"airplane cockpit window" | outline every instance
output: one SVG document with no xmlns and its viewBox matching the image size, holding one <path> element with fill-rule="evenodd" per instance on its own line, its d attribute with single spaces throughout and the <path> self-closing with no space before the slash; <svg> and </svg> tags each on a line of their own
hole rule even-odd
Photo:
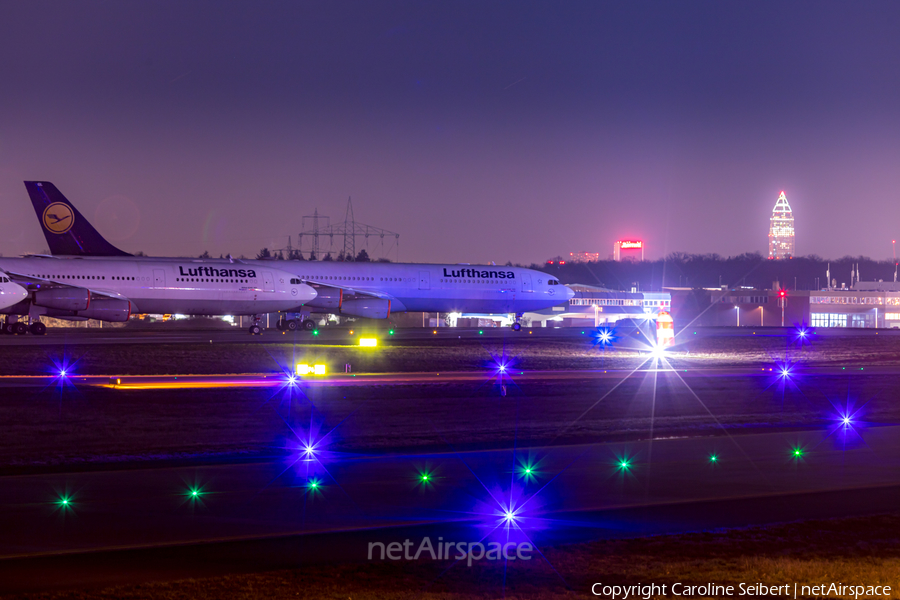
<svg viewBox="0 0 900 600">
<path fill-rule="evenodd" d="M 552 279 L 548 280 L 548 285 L 559 285 L 559 281 L 557 280 Z"/>
</svg>

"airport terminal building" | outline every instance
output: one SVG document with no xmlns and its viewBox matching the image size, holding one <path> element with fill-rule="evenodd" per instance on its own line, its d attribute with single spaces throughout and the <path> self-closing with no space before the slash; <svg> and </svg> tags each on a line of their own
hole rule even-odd
<svg viewBox="0 0 900 600">
<path fill-rule="evenodd" d="M 567 286 L 576 293 L 566 304 L 535 312 L 525 313 L 524 320 L 533 327 L 594 327 L 604 325 L 613 325 L 623 319 L 655 319 L 659 312 L 671 310 L 671 295 L 667 292 L 640 292 L 636 291 L 626 292 L 582 284 L 571 284 Z"/>
<path fill-rule="evenodd" d="M 817 328 L 900 328 L 900 282 L 858 282 L 851 288 L 824 289 L 815 291 L 779 290 L 762 290 L 746 288 L 726 289 L 710 288 L 701 290 L 671 289 L 674 300 L 674 315 L 677 326 L 682 327 L 691 324 L 698 326 L 782 326 L 805 325 Z"/>
</svg>

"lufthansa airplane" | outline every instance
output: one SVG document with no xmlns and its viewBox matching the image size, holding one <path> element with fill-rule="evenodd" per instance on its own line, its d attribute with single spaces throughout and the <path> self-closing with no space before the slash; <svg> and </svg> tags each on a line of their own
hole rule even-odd
<svg viewBox="0 0 900 600">
<path fill-rule="evenodd" d="M 287 311 L 278 324 L 279 329 L 313 329 L 316 325 L 309 315 L 319 313 L 386 319 L 393 313 L 408 311 L 435 312 L 459 312 L 489 314 L 516 314 L 513 330 L 521 329 L 518 320 L 522 313 L 544 309 L 567 302 L 575 294 L 553 277 L 538 271 L 516 267 L 436 264 L 316 261 L 277 261 L 241 260 L 257 270 L 275 265 L 316 290 L 316 297 L 295 311 Z M 53 256 L 82 257 L 102 261 L 131 256 L 106 241 L 51 182 L 24 182 Z M 151 260 L 183 261 L 187 259 L 155 258 Z"/>
<path fill-rule="evenodd" d="M 43 316 L 74 320 L 96 319 L 113 322 L 125 322 L 132 313 L 175 313 L 195 315 L 252 315 L 251 333 L 260 334 L 260 317 L 267 312 L 300 311 L 302 305 L 316 297 L 316 291 L 295 277 L 270 265 L 258 267 L 237 262 L 233 263 L 185 260 L 181 261 L 141 260 L 135 258 L 121 257 L 101 261 L 40 256 L 0 259 L 0 314 L 7 315 L 0 333 L 23 334 L 28 331 L 39 336 L 46 332 L 46 325 L 40 320 Z M 22 321 L 27 316 L 29 324 Z"/>
</svg>

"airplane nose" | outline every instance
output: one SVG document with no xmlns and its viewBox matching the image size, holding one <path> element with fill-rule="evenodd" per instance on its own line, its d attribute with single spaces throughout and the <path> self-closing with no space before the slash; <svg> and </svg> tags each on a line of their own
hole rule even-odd
<svg viewBox="0 0 900 600">
<path fill-rule="evenodd" d="M 565 285 L 566 293 L 566 299 L 567 301 L 572 298 L 574 297 L 575 293 L 570 287 L 566 286 Z"/>
<path fill-rule="evenodd" d="M 300 295 L 304 303 L 307 303 L 313 300 L 318 296 L 317 291 L 313 287 L 306 284 L 302 284 L 298 287 L 302 290 Z"/>
</svg>

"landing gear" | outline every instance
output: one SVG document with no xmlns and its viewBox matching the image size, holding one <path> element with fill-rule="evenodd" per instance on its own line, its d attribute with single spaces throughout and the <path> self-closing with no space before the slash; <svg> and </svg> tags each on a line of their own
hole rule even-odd
<svg viewBox="0 0 900 600">
<path fill-rule="evenodd" d="M 523 315 L 523 313 L 516 313 L 515 316 L 515 320 L 511 327 L 513 331 L 520 331 L 522 327 L 519 321 Z"/>
<path fill-rule="evenodd" d="M 28 328 L 24 322 L 18 320 L 18 317 L 14 316 L 8 316 L 2 324 L 2 333 L 20 335 L 27 333 Z"/>
<path fill-rule="evenodd" d="M 262 315 L 253 315 L 251 318 L 251 324 L 248 330 L 251 335 L 260 335 L 263 329 L 260 324 L 262 320 Z"/>
<path fill-rule="evenodd" d="M 316 322 L 310 319 L 306 319 L 304 320 L 303 320 L 301 325 L 304 330 L 309 331 L 313 331 L 316 327 Z"/>
<path fill-rule="evenodd" d="M 29 327 L 30 332 L 34 335 L 44 335 L 46 332 L 46 325 L 39 321 L 31 323 Z"/>
<path fill-rule="evenodd" d="M 296 331 L 299 326 L 297 320 L 293 319 L 282 319 L 277 322 L 276 327 L 281 331 Z"/>
</svg>

